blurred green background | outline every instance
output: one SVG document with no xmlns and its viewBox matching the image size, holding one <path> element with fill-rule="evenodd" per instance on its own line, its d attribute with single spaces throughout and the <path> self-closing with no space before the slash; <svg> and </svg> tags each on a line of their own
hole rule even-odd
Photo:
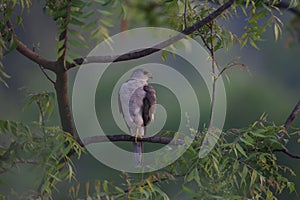
<svg viewBox="0 0 300 200">
<path fill-rule="evenodd" d="M 227 115 L 224 129 L 241 128 L 250 124 L 256 120 L 265 112 L 268 116 L 268 120 L 278 124 L 283 124 L 293 108 L 300 98 L 300 67 L 299 62 L 300 44 L 296 41 L 290 47 L 286 44 L 290 37 L 284 26 L 284 32 L 280 40 L 275 42 L 272 30 L 263 35 L 265 40 L 258 45 L 260 50 L 247 46 L 242 49 L 236 46 L 228 52 L 217 52 L 217 60 L 220 66 L 224 66 L 233 59 L 240 57 L 240 62 L 247 65 L 250 72 L 236 68 L 231 69 L 225 74 L 229 77 L 229 81 L 225 79 L 227 98 Z M 38 108 L 32 105 L 28 110 L 23 110 L 23 106 L 26 101 L 26 95 L 18 89 L 25 87 L 32 91 L 54 91 L 52 84 L 44 77 L 38 66 L 14 51 L 3 59 L 5 70 L 12 77 L 6 80 L 10 88 L 0 85 L 0 119 L 6 119 L 31 123 L 38 120 Z M 56 34 L 56 26 L 48 17 L 43 14 L 40 5 L 36 3 L 30 13 L 25 12 L 24 26 L 17 29 L 18 34 L 28 46 L 39 45 L 39 53 L 48 58 L 55 59 L 55 53 L 54 49 Z M 0 175 L 3 181 L 0 185 L 0 192 L 9 193 L 13 190 L 24 194 L 38 184 L 37 180 L 39 171 L 32 166 L 21 165 L 9 173 Z M 82 157 L 80 161 L 74 159 L 77 170 L 77 180 L 83 184 L 86 180 L 107 179 L 119 180 L 120 173 L 101 164 L 87 152 Z M 300 161 L 278 153 L 280 161 L 295 170 L 298 176 L 291 179 L 296 183 L 296 189 L 300 192 Z M 68 194 L 69 185 L 64 182 L 59 185 L 60 191 L 56 194 L 57 200 Z M 234 32 L 238 34 L 244 22 L 237 17 L 229 27 Z M 203 106 L 204 122 L 208 119 L 207 91 L 205 91 Z M 57 109 L 55 109 L 52 118 L 48 121 L 48 125 L 59 125 Z M 289 141 L 290 152 L 300 152 L 300 145 L 293 141 Z M 72 69 L 70 73 L 69 86 L 71 95 L 73 82 L 77 69 Z M 116 27 L 110 31 L 111 35 L 119 32 L 120 21 L 116 21 Z M 165 185 L 166 190 L 171 192 L 180 185 Z M 287 26 L 292 16 L 285 12 L 284 22 Z M 294 127 L 299 127 L 300 121 L 298 116 L 293 124 Z M 85 54 L 89 51 L 85 49 L 80 53 Z M 291 199 L 300 199 L 295 194 Z M 198 79 L 191 74 L 191 79 Z M 200 79 L 199 87 L 202 88 Z"/>
</svg>

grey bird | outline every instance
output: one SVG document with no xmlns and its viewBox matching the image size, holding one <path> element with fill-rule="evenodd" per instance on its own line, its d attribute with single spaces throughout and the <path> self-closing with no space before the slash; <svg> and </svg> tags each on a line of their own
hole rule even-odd
<svg viewBox="0 0 300 200">
<path fill-rule="evenodd" d="M 146 69 L 141 68 L 134 70 L 132 74 L 128 80 L 122 84 L 119 90 L 119 109 L 123 116 L 131 135 L 135 137 L 135 141 L 133 143 L 134 161 L 135 167 L 142 167 L 143 163 L 143 142 L 136 141 L 138 137 L 142 138 L 145 134 L 147 125 L 154 120 L 154 115 L 156 107 L 156 92 L 154 88 L 147 83 L 148 79 L 152 77 L 151 72 Z"/>
</svg>

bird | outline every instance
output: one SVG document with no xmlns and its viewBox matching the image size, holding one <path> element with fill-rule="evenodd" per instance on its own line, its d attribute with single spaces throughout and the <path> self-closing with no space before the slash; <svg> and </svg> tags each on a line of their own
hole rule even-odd
<svg viewBox="0 0 300 200">
<path fill-rule="evenodd" d="M 142 68 L 138 68 L 133 71 L 129 79 L 120 86 L 119 93 L 119 109 L 121 114 L 122 112 L 123 117 L 131 135 L 135 137 L 135 141 L 133 143 L 133 150 L 134 156 L 133 158 L 135 167 L 142 167 L 143 161 L 143 142 L 137 140 L 137 138 L 143 138 L 146 133 L 146 127 L 150 122 L 154 120 L 154 115 L 156 108 L 156 92 L 153 86 L 147 84 L 148 79 L 152 78 L 152 74 L 149 70 Z"/>
</svg>

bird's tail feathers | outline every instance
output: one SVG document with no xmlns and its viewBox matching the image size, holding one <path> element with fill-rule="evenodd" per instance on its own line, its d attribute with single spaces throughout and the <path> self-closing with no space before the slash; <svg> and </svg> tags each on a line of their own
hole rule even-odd
<svg viewBox="0 0 300 200">
<path fill-rule="evenodd" d="M 134 160 L 135 167 L 142 167 L 143 157 L 143 142 L 133 142 L 133 146 Z"/>
</svg>

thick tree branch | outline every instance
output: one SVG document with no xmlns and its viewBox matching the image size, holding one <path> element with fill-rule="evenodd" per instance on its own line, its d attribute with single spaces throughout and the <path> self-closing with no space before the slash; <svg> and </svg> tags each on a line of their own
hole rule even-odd
<svg viewBox="0 0 300 200">
<path fill-rule="evenodd" d="M 132 136 L 128 135 L 108 135 L 106 136 L 94 136 L 83 138 L 82 141 L 81 145 L 84 146 L 95 143 L 99 143 L 111 141 L 113 142 L 124 141 L 134 142 L 136 138 Z M 183 145 L 185 144 L 183 140 L 178 139 L 172 142 L 173 138 L 166 137 L 162 137 L 152 136 L 154 137 L 137 138 L 137 141 L 147 142 L 150 143 L 169 144 L 179 145 Z"/>
<path fill-rule="evenodd" d="M 41 66 L 45 69 L 47 69 L 51 71 L 56 71 L 56 65 L 54 61 L 50 61 L 48 60 L 36 53 L 31 50 L 25 45 L 20 41 L 18 39 L 17 43 L 18 43 L 16 50 L 20 53 L 34 62 Z"/>
<path fill-rule="evenodd" d="M 68 76 L 67 71 L 65 71 L 56 74 L 56 78 L 55 87 L 57 99 L 59 110 L 59 114 L 63 131 L 70 133 L 75 138 L 74 130 L 73 125 L 72 117 L 69 100 L 68 95 Z"/>
<path fill-rule="evenodd" d="M 33 51 L 24 44 L 22 42 L 17 36 L 13 28 L 11 21 L 8 21 L 7 23 L 8 31 L 11 31 L 12 35 L 12 39 L 17 43 L 17 48 L 16 46 L 17 51 L 23 55 L 24 56 L 41 66 L 45 69 L 51 70 L 52 71 L 56 71 L 56 63 L 55 61 L 51 61 L 46 59 L 35 52 Z"/>
<path fill-rule="evenodd" d="M 192 26 L 185 29 L 179 34 L 172 37 L 167 40 L 160 43 L 150 48 L 143 49 L 132 52 L 126 53 L 121 55 L 111 56 L 97 56 L 82 58 L 78 58 L 74 60 L 74 63 L 67 63 L 67 69 L 69 69 L 78 66 L 82 64 L 93 63 L 100 63 L 117 62 L 131 60 L 140 58 L 155 53 L 181 39 L 199 29 L 212 21 L 220 15 L 226 10 L 233 5 L 234 1 L 235 0 L 230 0 L 224 4 L 205 18 Z"/>
</svg>

